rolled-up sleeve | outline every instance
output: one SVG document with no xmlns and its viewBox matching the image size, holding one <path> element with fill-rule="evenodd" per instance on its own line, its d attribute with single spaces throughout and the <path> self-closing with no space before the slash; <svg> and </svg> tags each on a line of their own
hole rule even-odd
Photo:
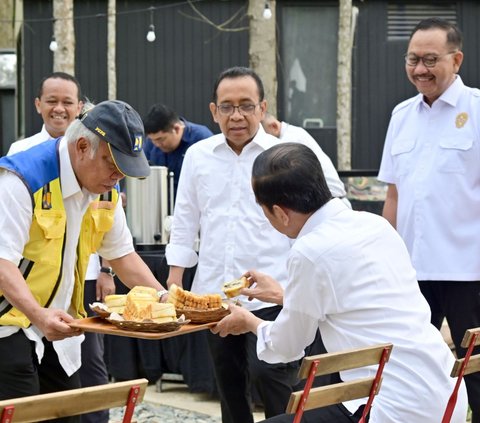
<svg viewBox="0 0 480 423">
<path fill-rule="evenodd" d="M 181 172 L 178 187 L 170 241 L 166 248 L 166 257 L 168 265 L 188 268 L 196 265 L 198 261 L 198 255 L 194 248 L 195 243 L 200 227 L 200 210 L 196 193 L 196 184 L 194 183 L 195 173 L 195 163 L 192 157 L 190 148 L 186 153 Z"/>
<path fill-rule="evenodd" d="M 22 257 L 24 247 L 29 238 L 30 227 L 32 222 L 32 202 L 31 197 L 24 183 L 17 176 L 10 172 L 5 170 L 0 170 L 0 253 L 0 258 L 6 259 L 17 265 Z"/>
</svg>

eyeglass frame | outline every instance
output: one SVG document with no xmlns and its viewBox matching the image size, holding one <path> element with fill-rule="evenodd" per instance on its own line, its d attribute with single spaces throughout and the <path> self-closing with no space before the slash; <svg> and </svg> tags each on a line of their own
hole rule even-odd
<svg viewBox="0 0 480 423">
<path fill-rule="evenodd" d="M 236 106 L 229 104 L 222 104 L 216 105 L 217 110 L 220 115 L 227 117 L 232 116 L 235 112 L 236 108 L 238 110 L 239 114 L 245 117 L 246 116 L 250 116 L 254 114 L 256 109 L 256 107 L 261 105 L 261 103 L 253 104 L 248 103 L 250 104 L 241 104 Z M 222 111 L 222 107 L 231 107 L 232 109 L 231 113 L 226 113 Z M 242 111 L 242 107 L 250 107 L 253 106 L 252 112 L 248 112 Z"/>
<path fill-rule="evenodd" d="M 404 57 L 406 65 L 413 68 L 419 65 L 420 61 L 426 68 L 434 68 L 437 64 L 439 60 L 446 56 L 459 52 L 459 50 L 454 50 L 441 55 L 429 54 L 422 56 L 418 56 L 413 53 L 405 53 Z M 432 56 L 432 60 L 435 60 L 433 64 L 426 64 L 425 62 L 425 58 L 426 56 L 428 60 L 428 56 Z M 413 55 L 416 59 L 416 63 L 412 64 L 408 63 L 409 57 L 409 55 Z"/>
</svg>

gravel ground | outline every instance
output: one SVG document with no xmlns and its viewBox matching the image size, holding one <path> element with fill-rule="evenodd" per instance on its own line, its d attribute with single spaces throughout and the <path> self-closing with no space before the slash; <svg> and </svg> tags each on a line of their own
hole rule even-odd
<svg viewBox="0 0 480 423">
<path fill-rule="evenodd" d="M 135 407 L 134 418 L 139 423 L 220 423 L 221 419 L 220 418 L 177 408 L 175 408 L 163 405 L 154 405 L 146 402 L 143 402 Z M 115 423 L 123 421 L 124 407 L 110 409 L 110 422 Z"/>
</svg>

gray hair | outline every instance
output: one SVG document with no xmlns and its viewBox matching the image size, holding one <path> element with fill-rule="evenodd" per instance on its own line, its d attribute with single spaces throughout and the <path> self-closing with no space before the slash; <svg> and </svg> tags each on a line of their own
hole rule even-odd
<svg viewBox="0 0 480 423">
<path fill-rule="evenodd" d="M 79 119 L 75 119 L 68 127 L 66 131 L 64 136 L 68 143 L 76 142 L 80 138 L 86 138 L 90 142 L 91 148 L 91 154 L 90 158 L 94 158 L 98 149 L 101 138 L 85 127 Z M 82 109 L 81 115 L 89 110 L 94 107 L 94 104 L 86 100 Z"/>
</svg>

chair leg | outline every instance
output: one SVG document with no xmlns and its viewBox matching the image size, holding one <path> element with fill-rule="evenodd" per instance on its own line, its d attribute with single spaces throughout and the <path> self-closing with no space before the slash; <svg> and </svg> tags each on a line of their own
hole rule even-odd
<svg viewBox="0 0 480 423">
<path fill-rule="evenodd" d="M 372 384 L 369 397 L 365 406 L 361 417 L 358 423 L 365 423 L 366 419 L 372 405 L 374 397 L 376 393 L 381 380 L 382 375 L 384 367 L 389 358 L 389 354 L 391 350 L 387 348 L 384 348 L 380 359 L 375 378 Z"/>
<path fill-rule="evenodd" d="M 465 372 L 466 367 L 472 354 L 476 341 L 478 335 L 476 332 L 472 337 L 458 375 L 456 383 L 453 391 L 448 401 L 442 421 L 442 423 L 450 423 L 457 400 L 458 392 L 459 388 Z"/>
<path fill-rule="evenodd" d="M 0 423 L 10 423 L 13 421 L 13 417 L 15 409 L 13 405 L 9 405 L 11 406 L 5 406 L 1 416 Z"/>
<path fill-rule="evenodd" d="M 317 368 L 319 364 L 319 360 L 314 360 L 310 366 L 309 375 L 306 381 L 304 389 L 298 406 L 295 415 L 293 423 L 300 423 L 303 415 L 305 404 L 308 398 L 316 373 Z"/>
<path fill-rule="evenodd" d="M 140 386 L 136 385 L 135 385 L 131 387 L 129 395 L 127 400 L 125 414 L 124 413 L 123 423 L 131 423 L 134 411 L 135 406 L 137 403 L 138 399 L 138 395 L 140 392 Z"/>
</svg>

